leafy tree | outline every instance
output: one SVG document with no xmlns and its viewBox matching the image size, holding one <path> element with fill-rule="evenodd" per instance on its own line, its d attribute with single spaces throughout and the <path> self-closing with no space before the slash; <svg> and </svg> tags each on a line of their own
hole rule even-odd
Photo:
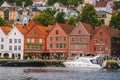
<svg viewBox="0 0 120 80">
<path fill-rule="evenodd" d="M 56 21 L 59 23 L 65 23 L 65 18 L 64 20 L 65 13 L 63 12 L 59 12 L 56 17 Z"/>
<path fill-rule="evenodd" d="M 113 9 L 117 10 L 120 9 L 120 1 L 117 1 L 113 2 Z"/>
<path fill-rule="evenodd" d="M 75 26 L 76 25 L 76 21 L 74 17 L 70 17 L 69 22 L 68 20 L 68 24 L 74 25 Z"/>
<path fill-rule="evenodd" d="M 55 24 L 56 21 L 54 17 L 49 14 L 42 12 L 44 13 L 39 13 L 41 14 L 33 18 L 34 21 L 44 26 L 52 25 Z"/>
<path fill-rule="evenodd" d="M 16 0 L 16 5 L 18 6 L 22 6 L 22 0 Z"/>
<path fill-rule="evenodd" d="M 33 4 L 33 1 L 31 0 L 25 0 L 25 7 L 26 7 Z"/>
<path fill-rule="evenodd" d="M 5 0 L 0 0 L 0 6 L 4 1 Z"/>
<path fill-rule="evenodd" d="M 110 24 L 109 25 L 114 27 L 119 30 L 120 30 L 120 12 L 117 14 L 112 16 L 110 22 Z"/>
<path fill-rule="evenodd" d="M 0 26 L 5 26 L 6 24 L 6 22 L 2 19 L 4 18 L 0 18 Z"/>
<path fill-rule="evenodd" d="M 98 17 L 93 6 L 91 5 L 86 5 L 82 10 L 82 11 L 79 18 L 81 19 L 78 19 L 82 22 L 84 22 L 90 24 L 94 27 L 100 25 L 99 20 L 98 22 Z"/>
<path fill-rule="evenodd" d="M 57 11 L 56 9 L 47 8 L 47 9 L 42 12 L 44 12 L 51 15 L 52 16 L 54 16 Z"/>
<path fill-rule="evenodd" d="M 17 0 L 6 0 L 10 3 L 13 3 Z"/>
<path fill-rule="evenodd" d="M 58 1 L 56 0 L 48 0 L 47 3 L 48 5 L 52 5 L 56 2 Z"/>
</svg>

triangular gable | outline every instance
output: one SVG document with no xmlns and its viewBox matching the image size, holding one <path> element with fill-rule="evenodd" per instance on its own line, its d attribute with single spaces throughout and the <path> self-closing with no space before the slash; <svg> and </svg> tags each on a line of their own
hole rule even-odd
<svg viewBox="0 0 120 80">
<path fill-rule="evenodd" d="M 78 23 L 78 24 L 73 30 L 70 34 L 71 35 L 90 35 L 85 28 L 81 22 Z M 80 31 L 80 34 L 78 34 L 78 31 Z"/>
</svg>

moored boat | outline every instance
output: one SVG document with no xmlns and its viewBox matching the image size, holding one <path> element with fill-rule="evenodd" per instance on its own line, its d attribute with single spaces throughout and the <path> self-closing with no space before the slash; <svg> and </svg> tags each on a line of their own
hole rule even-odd
<svg viewBox="0 0 120 80">
<path fill-rule="evenodd" d="M 97 60 L 93 57 L 79 57 L 78 59 L 71 61 L 62 62 L 64 63 L 62 64 L 66 67 L 76 67 L 89 68 L 101 68 L 101 66 L 99 65 Z"/>
</svg>

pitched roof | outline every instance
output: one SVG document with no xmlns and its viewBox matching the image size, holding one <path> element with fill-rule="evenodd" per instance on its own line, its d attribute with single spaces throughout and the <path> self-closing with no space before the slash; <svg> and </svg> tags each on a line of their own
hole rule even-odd
<svg viewBox="0 0 120 80">
<path fill-rule="evenodd" d="M 15 25 L 16 27 L 23 35 L 27 33 L 28 31 L 24 26 L 20 24 L 17 24 Z"/>
<path fill-rule="evenodd" d="M 12 27 L 6 26 L 0 26 L 0 27 L 5 34 L 6 35 L 11 31 Z"/>
<path fill-rule="evenodd" d="M 105 26 L 103 27 L 102 27 L 105 32 L 112 38 L 120 38 L 120 36 L 118 32 L 119 31 L 116 31 L 113 27 Z"/>
<path fill-rule="evenodd" d="M 90 24 L 84 23 L 82 23 L 82 24 L 87 31 L 88 33 L 92 35 L 94 33 L 94 29 L 93 28 Z"/>
<path fill-rule="evenodd" d="M 100 1 L 96 3 L 95 7 L 106 7 L 107 5 L 107 1 Z"/>
<path fill-rule="evenodd" d="M 68 34 L 71 33 L 74 28 L 74 26 L 72 25 L 65 24 L 61 24 L 57 23 L 59 26 L 60 24 L 60 26 L 64 31 L 67 35 Z"/>
<path fill-rule="evenodd" d="M 28 25 L 26 27 L 27 30 L 29 30 L 37 24 L 33 21 L 30 21 Z"/>
<path fill-rule="evenodd" d="M 42 25 L 37 25 L 35 26 L 39 28 L 38 29 L 42 32 L 43 35 L 47 36 L 50 30 L 50 27 L 40 26 Z"/>
</svg>

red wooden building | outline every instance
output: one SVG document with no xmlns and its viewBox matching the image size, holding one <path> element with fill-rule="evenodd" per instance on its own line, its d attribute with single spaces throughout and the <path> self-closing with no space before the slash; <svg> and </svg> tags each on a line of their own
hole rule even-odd
<svg viewBox="0 0 120 80">
<path fill-rule="evenodd" d="M 93 33 L 94 31 L 91 25 L 89 24 L 83 23 L 79 23 L 73 30 L 70 34 L 70 56 L 78 55 L 89 54 L 90 52 L 90 37 Z"/>
<path fill-rule="evenodd" d="M 46 44 L 47 50 L 50 54 L 50 58 L 53 59 L 60 59 L 67 58 L 68 57 L 69 47 L 69 37 L 68 39 L 69 35 L 68 34 L 72 31 L 74 27 L 70 25 L 64 24 L 62 24 L 56 23 L 52 28 L 48 36 L 47 37 L 47 46 Z"/>
<path fill-rule="evenodd" d="M 46 36 L 47 36 L 49 31 L 49 27 L 46 27 L 38 25 L 32 25 L 32 28 L 28 30 L 30 31 L 27 32 L 27 34 L 25 34 L 24 47 L 24 53 L 30 54 L 29 55 L 29 57 L 32 58 L 48 58 L 46 52 Z"/>
<path fill-rule="evenodd" d="M 91 53 L 97 55 L 95 54 L 108 55 L 112 55 L 112 56 L 116 55 L 120 55 L 120 37 L 118 33 L 114 28 L 105 26 L 103 27 L 101 27 L 96 30 L 94 36 L 93 34 L 90 44 L 91 44 L 90 48 L 91 46 L 91 52 L 90 50 Z"/>
</svg>

